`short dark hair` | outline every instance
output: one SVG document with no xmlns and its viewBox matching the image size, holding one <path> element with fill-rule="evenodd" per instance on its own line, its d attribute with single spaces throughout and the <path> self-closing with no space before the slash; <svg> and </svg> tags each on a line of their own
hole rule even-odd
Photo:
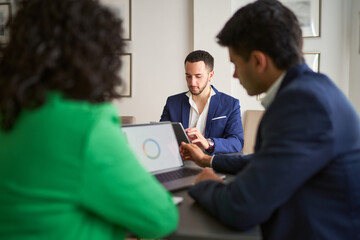
<svg viewBox="0 0 360 240">
<path fill-rule="evenodd" d="M 219 45 L 230 47 L 247 61 L 252 51 L 257 50 L 261 51 L 269 55 L 279 69 L 288 69 L 302 62 L 302 32 L 298 20 L 293 12 L 276 0 L 258 0 L 239 9 L 229 20 L 217 36 Z"/>
<path fill-rule="evenodd" d="M 118 57 L 123 51 L 124 43 L 122 39 L 121 20 L 109 9 L 102 5 L 96 0 L 25 0 L 20 2 L 17 14 L 9 25 L 10 35 L 10 43 L 2 50 L 3 56 L 0 62 L 0 119 L 1 127 L 5 130 L 11 129 L 22 109 L 32 109 L 40 107 L 46 100 L 46 92 L 51 91 L 57 91 L 62 93 L 66 98 L 82 100 L 94 103 L 99 103 L 109 101 L 119 96 L 114 87 L 123 84 L 117 74 L 122 64 Z"/>
<path fill-rule="evenodd" d="M 186 58 L 185 59 L 184 64 L 186 64 L 186 62 L 190 62 L 192 63 L 196 62 L 203 61 L 209 70 L 212 71 L 214 67 L 214 58 L 207 52 L 203 50 L 197 50 L 188 54 Z"/>
</svg>

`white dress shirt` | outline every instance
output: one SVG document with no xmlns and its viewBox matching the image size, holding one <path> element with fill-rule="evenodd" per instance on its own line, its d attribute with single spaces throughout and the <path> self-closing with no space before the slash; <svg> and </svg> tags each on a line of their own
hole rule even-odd
<svg viewBox="0 0 360 240">
<path fill-rule="evenodd" d="M 267 91 L 266 94 L 267 95 L 263 98 L 261 103 L 265 109 L 266 110 L 270 106 L 274 99 L 280 87 L 286 73 L 286 71 L 284 71 L 276 81 L 272 85 Z"/>
<path fill-rule="evenodd" d="M 197 128 L 202 135 L 205 136 L 205 131 L 207 118 L 210 102 L 211 97 L 216 94 L 214 90 L 211 87 L 210 95 L 204 108 L 201 114 L 200 115 L 197 106 L 192 97 L 192 95 L 190 91 L 186 94 L 189 98 L 190 109 L 189 120 L 189 128 Z"/>
</svg>

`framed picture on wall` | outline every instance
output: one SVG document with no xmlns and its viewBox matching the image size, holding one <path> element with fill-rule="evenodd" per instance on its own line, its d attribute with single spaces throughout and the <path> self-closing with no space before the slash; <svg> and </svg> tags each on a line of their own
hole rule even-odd
<svg viewBox="0 0 360 240">
<path fill-rule="evenodd" d="M 123 39 L 126 40 L 131 40 L 131 0 L 100 0 L 101 3 L 107 6 L 115 12 L 115 14 L 121 18 L 123 22 L 122 24 L 123 30 Z"/>
<path fill-rule="evenodd" d="M 118 74 L 122 81 L 122 86 L 117 88 L 117 92 L 122 96 L 120 97 L 131 97 L 132 95 L 132 54 L 128 53 L 127 53 L 119 55 L 119 58 L 120 56 L 122 62 L 122 66 Z"/>
<path fill-rule="evenodd" d="M 6 29 L 6 25 L 8 21 L 11 17 L 11 5 L 9 2 L 3 3 L 4 2 L 0 3 L 0 44 L 4 44 L 8 43 L 9 39 L 9 32 L 7 28 Z"/>
<path fill-rule="evenodd" d="M 304 38 L 320 37 L 321 15 L 321 0 L 281 0 L 282 3 L 294 12 L 298 19 L 302 30 L 302 34 Z"/>
<path fill-rule="evenodd" d="M 304 58 L 307 65 L 315 72 L 319 72 L 320 64 L 320 52 L 304 52 Z"/>
</svg>

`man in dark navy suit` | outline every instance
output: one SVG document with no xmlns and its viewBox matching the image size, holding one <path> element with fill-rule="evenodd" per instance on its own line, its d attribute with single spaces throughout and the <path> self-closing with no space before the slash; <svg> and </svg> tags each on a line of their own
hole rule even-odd
<svg viewBox="0 0 360 240">
<path fill-rule="evenodd" d="M 181 122 L 183 125 L 191 142 L 196 144 L 204 150 L 208 154 L 238 152 L 242 150 L 244 143 L 239 100 L 220 92 L 213 86 L 209 84 L 214 75 L 214 59 L 208 52 L 201 50 L 190 52 L 185 60 L 185 75 L 189 91 L 168 97 L 160 121 L 164 121 Z"/>
<path fill-rule="evenodd" d="M 234 75 L 251 96 L 266 92 L 262 103 L 266 110 L 259 125 L 254 155 L 224 155 L 206 156 L 196 145 L 182 143 L 181 152 L 184 160 L 191 160 L 203 167 L 210 167 L 218 171 L 236 174 L 235 181 L 225 184 L 208 168 L 204 169 L 196 181 L 196 185 L 190 188 L 189 193 L 198 203 L 227 226 L 240 230 L 246 230 L 260 224 L 263 240 L 360 239 L 360 118 L 346 97 L 327 76 L 314 72 L 304 63 L 302 55 L 302 34 L 298 21 L 293 13 L 278 1 L 272 0 L 259 0 L 240 9 L 234 14 L 217 36 L 220 44 L 228 48 L 231 62 L 235 65 Z"/>
</svg>

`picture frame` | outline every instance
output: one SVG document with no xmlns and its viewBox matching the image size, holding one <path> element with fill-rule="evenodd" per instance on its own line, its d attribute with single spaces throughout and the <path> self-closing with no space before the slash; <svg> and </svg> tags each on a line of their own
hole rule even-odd
<svg viewBox="0 0 360 240">
<path fill-rule="evenodd" d="M 9 39 L 9 31 L 6 26 L 7 22 L 11 19 L 11 3 L 9 2 L 0 2 L 0 44 L 3 45 L 8 43 Z"/>
<path fill-rule="evenodd" d="M 304 59 L 307 65 L 315 72 L 319 72 L 320 70 L 320 52 L 304 52 Z"/>
<path fill-rule="evenodd" d="M 359 25 L 358 26 L 359 30 L 358 28 L 359 32 L 357 33 L 359 33 L 358 44 L 359 44 L 358 48 L 359 46 L 358 52 L 360 56 L 360 12 L 359 10 L 358 17 L 359 17 L 358 20 L 359 20 L 358 23 Z"/>
<path fill-rule="evenodd" d="M 305 38 L 315 38 L 320 37 L 321 23 L 321 0 L 280 0 L 284 5 L 294 12 L 298 19 L 302 30 L 302 36 Z"/>
<path fill-rule="evenodd" d="M 123 35 L 123 40 L 128 40 L 130 41 L 132 39 L 131 34 L 132 36 L 131 15 L 131 1 L 133 0 L 100 0 L 100 2 L 111 9 L 117 16 L 121 18 L 123 22 L 122 23 L 123 30 L 122 37 Z"/>
<path fill-rule="evenodd" d="M 131 97 L 132 95 L 132 54 L 130 53 L 126 53 L 122 54 L 118 54 L 121 59 L 122 64 L 121 68 L 118 73 L 122 81 L 122 86 L 117 88 L 116 90 L 120 95 L 122 97 Z"/>
</svg>

